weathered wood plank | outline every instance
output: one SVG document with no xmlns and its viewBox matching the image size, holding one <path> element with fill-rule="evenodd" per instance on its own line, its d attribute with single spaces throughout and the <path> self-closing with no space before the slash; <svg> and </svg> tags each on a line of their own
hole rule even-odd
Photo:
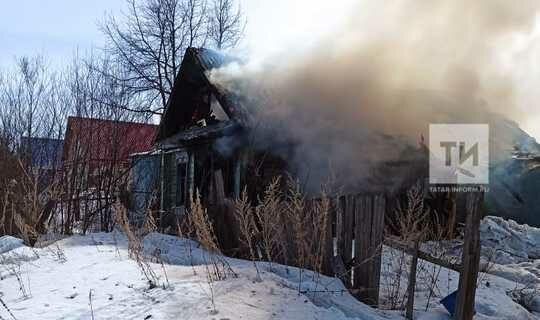
<svg viewBox="0 0 540 320">
<path fill-rule="evenodd" d="M 418 251 L 419 258 L 426 261 L 443 267 L 457 272 L 461 272 L 461 264 L 454 263 L 434 257 L 422 251 Z M 395 249 L 400 250 L 412 255 L 414 249 L 402 243 L 390 238 L 384 239 L 384 244 Z"/>
<path fill-rule="evenodd" d="M 235 208 L 234 203 L 232 199 L 226 199 L 223 203 L 219 205 L 223 213 L 223 226 L 217 228 L 221 228 L 225 235 L 225 241 L 222 248 L 224 253 L 238 253 L 234 251 L 237 251 L 240 246 L 239 240 L 241 236 L 240 227 L 236 218 L 235 213 Z"/>
<path fill-rule="evenodd" d="M 416 275 L 418 260 L 418 251 L 419 241 L 414 242 L 413 252 L 410 271 L 409 274 L 407 293 L 408 296 L 406 310 L 406 319 L 413 320 L 414 303 L 415 293 L 416 279 Z"/>
<path fill-rule="evenodd" d="M 472 193 L 467 195 L 466 205 L 467 211 L 463 250 L 462 257 L 462 271 L 460 274 L 455 318 L 462 320 L 472 320 L 474 315 L 475 293 L 479 269 L 480 253 L 480 234 L 479 230 L 481 217 L 481 213 L 479 209 L 480 204 L 483 198 L 483 193 Z"/>
<path fill-rule="evenodd" d="M 356 248 L 355 254 L 357 267 L 356 269 L 358 276 L 357 278 L 355 273 L 355 278 L 357 281 L 355 288 L 361 289 L 360 290 L 359 296 L 362 302 L 367 302 L 369 286 L 369 282 L 370 262 L 371 256 L 369 248 L 371 241 L 371 197 L 369 196 L 362 196 L 361 198 L 362 204 L 356 215 L 358 224 L 356 228 L 358 231 L 355 238 Z"/>
<path fill-rule="evenodd" d="M 366 220 L 366 202 L 364 197 L 359 197 L 356 199 L 355 222 L 354 254 L 355 262 L 353 268 L 353 289 L 361 289 L 357 292 L 363 291 L 365 282 L 365 276 L 367 272 L 365 269 L 365 258 L 367 253 L 364 247 L 366 243 L 366 234 L 368 222 Z"/>
<path fill-rule="evenodd" d="M 192 149 L 189 153 L 188 157 L 187 172 L 186 185 L 187 183 L 187 196 L 186 198 L 188 203 L 194 199 L 195 193 L 195 153 Z"/>
<path fill-rule="evenodd" d="M 382 244 L 384 236 L 384 226 L 386 207 L 386 200 L 384 195 L 376 195 L 373 200 L 373 204 L 370 243 L 370 254 L 372 258 L 370 265 L 370 271 L 369 275 L 370 277 L 368 281 L 370 290 L 369 295 L 372 305 L 378 305 L 378 299 L 380 284 L 380 277 L 382 254 Z"/>
<path fill-rule="evenodd" d="M 344 226 L 344 247 L 343 258 L 345 263 L 348 264 L 352 259 L 352 251 L 353 229 L 353 224 L 355 205 L 355 196 L 347 196 L 345 205 Z"/>
<path fill-rule="evenodd" d="M 242 165 L 243 160 L 243 156 L 240 152 L 236 157 L 234 161 L 234 168 L 233 187 L 234 197 L 237 198 L 241 197 L 240 196 L 241 190 L 241 171 L 243 164 Z"/>
<path fill-rule="evenodd" d="M 343 251 L 341 255 L 344 262 L 346 266 L 351 264 L 352 259 L 353 224 L 355 206 L 354 196 L 349 195 L 345 197 L 343 221 Z M 346 275 L 346 286 L 350 288 L 352 284 L 351 279 L 351 274 L 349 271 Z"/>
<path fill-rule="evenodd" d="M 214 173 L 214 184 L 215 190 L 216 204 L 222 204 L 226 198 L 225 194 L 224 185 L 223 175 L 221 170 L 216 170 Z"/>
<path fill-rule="evenodd" d="M 345 209 L 344 211 L 345 203 L 345 197 L 341 196 L 337 198 L 336 203 L 337 204 L 335 213 L 336 215 L 335 219 L 336 227 L 336 234 L 337 254 L 343 258 L 344 250 L 344 243 L 345 245 L 344 238 L 345 231 L 344 224 L 344 219 Z"/>
<path fill-rule="evenodd" d="M 372 265 L 373 261 L 372 250 L 370 250 L 371 242 L 371 233 L 373 204 L 373 200 L 371 196 L 361 196 L 356 201 L 360 203 L 355 213 L 357 224 L 356 226 L 355 251 L 354 288 L 359 290 L 358 293 L 357 298 L 363 302 L 367 303 L 371 303 L 370 296 L 370 291 L 372 283 L 370 283 L 370 274 L 373 269 Z"/>
<path fill-rule="evenodd" d="M 334 236 L 332 230 L 333 221 L 336 214 L 336 210 L 337 200 L 329 199 L 330 202 L 328 215 L 326 219 L 326 229 L 324 249 L 323 264 L 323 268 L 322 272 L 326 275 L 330 276 L 334 276 L 333 267 L 332 267 L 334 259 Z"/>
</svg>

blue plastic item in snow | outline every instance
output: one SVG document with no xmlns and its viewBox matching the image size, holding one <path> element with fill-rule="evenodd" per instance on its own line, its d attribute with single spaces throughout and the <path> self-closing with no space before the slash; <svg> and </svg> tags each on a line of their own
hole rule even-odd
<svg viewBox="0 0 540 320">
<path fill-rule="evenodd" d="M 457 290 L 440 300 L 441 304 L 447 309 L 451 316 L 454 316 L 455 312 L 455 311 L 457 296 L 458 291 Z"/>
</svg>

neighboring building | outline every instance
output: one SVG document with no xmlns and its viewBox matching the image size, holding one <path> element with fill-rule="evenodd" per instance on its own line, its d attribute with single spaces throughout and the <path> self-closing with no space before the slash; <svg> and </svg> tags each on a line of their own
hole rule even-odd
<svg viewBox="0 0 540 320">
<path fill-rule="evenodd" d="M 27 160 L 30 167 L 32 168 L 33 174 L 37 179 L 38 185 L 38 189 L 40 192 L 50 185 L 59 172 L 62 166 L 63 140 L 59 139 L 35 137 L 22 137 L 21 142 L 21 152 L 24 156 L 23 158 Z"/>
<path fill-rule="evenodd" d="M 107 230 L 111 225 L 110 206 L 119 197 L 127 205 L 129 204 L 128 187 L 131 177 L 131 171 L 130 154 L 152 151 L 157 129 L 157 126 L 150 124 L 79 117 L 69 117 L 66 130 L 62 161 L 64 178 L 63 183 L 63 196 L 65 204 L 64 208 L 68 213 L 68 221 L 84 219 L 86 224 L 96 223 L 95 216 L 99 215 L 102 230 Z"/>
<path fill-rule="evenodd" d="M 94 184 L 93 178 L 98 176 L 102 170 L 121 170 L 129 167 L 129 154 L 151 151 L 153 147 L 157 126 L 150 124 L 109 120 L 77 117 L 69 117 L 65 136 L 65 140 L 62 160 L 66 169 L 76 169 L 81 171 L 88 180 L 89 187 Z"/>
<path fill-rule="evenodd" d="M 73 161 L 82 158 L 92 166 L 96 167 L 104 163 L 113 162 L 123 165 L 127 165 L 129 161 L 129 155 L 133 153 L 146 152 L 152 149 L 157 127 L 156 125 L 141 123 L 78 117 L 69 117 L 66 131 L 63 158 L 64 163 L 68 165 Z"/>
<path fill-rule="evenodd" d="M 33 168 L 37 168 L 45 170 L 52 170 L 61 166 L 63 146 L 63 140 L 59 139 L 35 137 L 22 137 L 21 142 L 21 146 L 22 152 L 29 156 L 30 163 Z"/>
<path fill-rule="evenodd" d="M 540 228 L 540 146 L 534 141 L 525 148 L 519 147 L 515 147 L 509 159 L 491 167 L 490 189 L 486 197 L 488 210 L 491 215 L 495 214 L 502 217 L 514 220 L 522 224 L 527 224 Z"/>
</svg>

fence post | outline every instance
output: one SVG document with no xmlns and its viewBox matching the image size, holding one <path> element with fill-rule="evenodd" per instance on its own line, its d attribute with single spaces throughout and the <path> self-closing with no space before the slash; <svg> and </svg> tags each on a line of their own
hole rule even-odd
<svg viewBox="0 0 540 320">
<path fill-rule="evenodd" d="M 483 193 L 479 192 L 475 192 L 467 195 L 466 200 L 466 221 L 462 259 L 462 266 L 460 274 L 456 308 L 455 319 L 466 320 L 472 320 L 474 315 L 475 294 L 479 268 L 480 252 L 480 234 L 479 230 L 481 215 L 479 205 L 483 199 Z"/>
<path fill-rule="evenodd" d="M 382 259 L 382 254 L 384 235 L 384 230 L 386 206 L 386 197 L 384 194 L 380 194 L 374 197 L 373 215 L 371 228 L 370 251 L 373 259 L 370 265 L 370 274 L 371 292 L 373 305 L 378 306 L 380 286 L 380 278 Z"/>
<path fill-rule="evenodd" d="M 412 254 L 411 269 L 410 267 L 407 293 L 408 295 L 406 311 L 406 319 L 413 320 L 414 301 L 415 295 L 416 275 L 418 260 L 418 255 L 419 241 L 415 239 L 414 244 L 414 248 Z"/>
<path fill-rule="evenodd" d="M 355 216 L 355 212 L 357 204 L 356 197 L 352 195 L 345 196 L 344 217 L 343 221 L 345 230 L 346 230 L 344 237 L 344 245 L 343 260 L 346 265 L 350 265 L 352 260 L 353 244 L 354 222 Z M 351 272 L 347 273 L 348 286 L 351 288 L 352 284 Z"/>
<path fill-rule="evenodd" d="M 381 254 L 383 237 L 385 206 L 385 197 L 381 195 L 370 196 L 361 196 L 356 199 L 355 216 L 355 250 L 354 283 L 355 296 L 360 300 L 368 305 L 377 306 L 378 302 L 381 261 Z"/>
<path fill-rule="evenodd" d="M 355 216 L 355 246 L 354 250 L 355 262 L 353 268 L 353 287 L 356 291 L 356 298 L 367 304 L 371 304 L 369 295 L 370 289 L 369 276 L 370 278 L 369 266 L 372 262 L 372 258 L 370 254 L 370 250 L 372 218 L 372 196 L 360 196 L 356 199 Z"/>
</svg>

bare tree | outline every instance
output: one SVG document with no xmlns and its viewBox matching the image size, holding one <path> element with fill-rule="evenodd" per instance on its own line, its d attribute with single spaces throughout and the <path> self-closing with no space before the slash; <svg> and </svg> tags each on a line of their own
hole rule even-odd
<svg viewBox="0 0 540 320">
<path fill-rule="evenodd" d="M 234 11 L 233 0 L 215 0 L 209 11 L 206 0 L 127 0 L 129 10 L 121 22 L 112 16 L 105 20 L 101 28 L 107 39 L 108 43 L 107 50 L 114 62 L 121 66 L 124 72 L 116 75 L 111 74 L 106 70 L 101 70 L 107 75 L 122 83 L 128 89 L 130 93 L 143 96 L 145 103 L 130 109 L 132 111 L 146 112 L 150 114 L 161 114 L 166 105 L 172 87 L 185 51 L 189 47 L 201 47 L 206 45 L 209 37 L 217 48 L 226 48 L 234 46 L 238 41 L 243 30 L 240 9 Z"/>
<path fill-rule="evenodd" d="M 125 86 L 125 82 L 118 81 L 120 69 L 106 57 L 89 56 L 84 62 L 80 59 L 74 59 L 66 78 L 67 94 L 67 104 L 73 104 L 76 116 L 87 119 L 76 119 L 66 139 L 66 158 L 64 164 L 62 188 L 63 192 L 63 209 L 65 213 L 62 217 L 61 225 L 64 233 L 70 233 L 74 225 L 79 223 L 82 231 L 92 230 L 109 231 L 113 223 L 112 205 L 127 182 L 129 169 L 124 160 L 126 128 L 121 122 L 143 121 L 148 120 L 139 113 L 129 112 L 130 106 L 138 103 Z M 99 70 L 108 70 L 109 75 L 105 75 Z"/>
<path fill-rule="evenodd" d="M 242 19 L 242 12 L 240 6 L 235 9 L 233 0 L 215 0 L 209 16 L 209 23 L 208 36 L 214 43 L 214 44 L 217 49 L 227 49 L 237 45 L 244 31 L 245 23 Z"/>
<path fill-rule="evenodd" d="M 39 118 L 45 113 L 40 112 L 43 108 L 45 103 L 47 87 L 47 82 L 44 63 L 42 57 L 37 56 L 33 58 L 23 57 L 16 60 L 16 67 L 12 70 L 5 71 L 5 79 L 1 94 L 2 98 L 1 104 L 2 122 L 2 130 L 7 139 L 10 143 L 9 147 L 13 149 L 19 146 L 20 139 L 23 135 L 31 137 L 40 131 L 42 123 Z"/>
<path fill-rule="evenodd" d="M 0 171 L 0 194 L 4 195 L 0 201 L 0 223 L 3 227 L 0 234 L 6 233 L 17 234 L 31 244 L 35 240 L 35 235 L 40 232 L 51 207 L 51 195 L 55 193 L 59 161 L 58 154 L 54 152 L 63 133 L 63 113 L 66 108 L 59 103 L 62 92 L 61 81 L 55 72 L 48 72 L 43 57 L 31 57 L 18 58 L 14 67 L 3 71 L 3 80 L 0 86 L 0 154 L 2 164 Z"/>
<path fill-rule="evenodd" d="M 68 67 L 61 71 L 48 70 L 44 57 L 19 57 L 13 66 L 0 71 L 0 234 L 15 234 L 30 241 L 48 225 L 53 231 L 71 234 L 76 226 L 83 230 L 96 230 L 109 231 L 113 222 L 111 206 L 120 194 L 125 196 L 129 177 L 129 164 L 126 158 L 125 138 L 127 134 L 125 122 L 144 122 L 149 120 L 146 114 L 130 112 L 133 106 L 141 105 L 140 96 L 132 94 L 129 83 L 121 80 L 127 72 L 108 55 L 90 55 L 83 59 L 76 55 Z M 68 117 L 91 118 L 81 122 L 90 124 L 67 131 Z M 69 144 L 64 141 L 65 135 L 69 137 Z M 106 75 L 101 70 L 108 70 Z M 62 144 L 64 157 L 61 153 Z"/>
</svg>

